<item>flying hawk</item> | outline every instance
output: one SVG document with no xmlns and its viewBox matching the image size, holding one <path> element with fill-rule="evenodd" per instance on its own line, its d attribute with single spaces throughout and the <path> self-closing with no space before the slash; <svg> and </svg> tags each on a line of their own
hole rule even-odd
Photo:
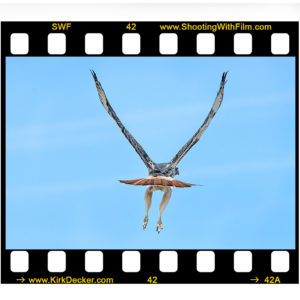
<svg viewBox="0 0 300 300">
<path fill-rule="evenodd" d="M 148 177 L 140 179 L 128 180 L 120 180 L 121 183 L 136 185 L 142 185 L 147 186 L 145 194 L 145 206 L 146 214 L 143 223 L 143 228 L 146 228 L 148 221 L 148 214 L 151 204 L 153 191 L 159 190 L 164 192 L 162 200 L 159 209 L 159 217 L 156 229 L 159 234 L 163 227 L 161 218 L 164 210 L 170 199 L 172 192 L 174 186 L 182 188 L 186 187 L 190 187 L 194 184 L 187 183 L 174 179 L 175 175 L 179 175 L 179 171 L 177 165 L 191 148 L 191 147 L 197 143 L 218 110 L 221 104 L 223 98 L 224 88 L 228 71 L 223 73 L 218 93 L 211 109 L 208 115 L 202 125 L 192 137 L 179 151 L 172 159 L 170 162 L 164 163 L 157 163 L 153 162 L 146 152 L 125 127 L 119 119 L 115 112 L 108 101 L 105 93 L 99 81 L 98 80 L 95 72 L 91 70 L 92 75 L 94 79 L 99 96 L 101 102 L 108 113 L 114 120 L 124 135 L 140 157 L 148 169 Z"/>
</svg>

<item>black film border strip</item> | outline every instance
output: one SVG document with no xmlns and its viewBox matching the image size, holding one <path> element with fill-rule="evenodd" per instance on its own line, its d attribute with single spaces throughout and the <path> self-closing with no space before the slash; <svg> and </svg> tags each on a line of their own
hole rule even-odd
<svg viewBox="0 0 300 300">
<path fill-rule="evenodd" d="M 103 270 L 100 272 L 87 272 L 85 269 L 85 252 L 98 250 L 50 250 L 51 251 L 64 251 L 66 254 L 66 270 L 63 272 L 48 272 L 48 256 L 49 250 L 25 250 L 29 253 L 29 268 L 27 272 L 12 272 L 10 264 L 10 255 L 13 250 L 5 250 L 2 254 L 2 283 L 17 283 L 20 278 L 26 278 L 24 283 L 29 283 L 28 278 L 48 278 L 47 281 L 53 280 L 52 283 L 64 283 L 59 281 L 61 277 L 78 278 L 112 278 L 114 283 L 148 283 L 149 277 L 157 277 L 157 283 L 263 283 L 275 283 L 276 278 L 282 283 L 298 283 L 298 252 L 295 250 L 279 250 L 289 252 L 289 272 L 273 272 L 271 269 L 271 255 L 273 250 L 250 250 L 252 254 L 252 270 L 249 272 L 236 272 L 234 269 L 234 253 L 241 250 L 200 250 L 203 251 L 213 251 L 215 255 L 215 269 L 211 272 L 199 272 L 196 267 L 196 259 L 198 250 L 100 250 L 103 254 Z M 159 268 L 159 255 L 161 251 L 176 251 L 178 255 L 178 266 L 176 272 L 162 272 Z M 122 255 L 124 251 L 138 251 L 140 254 L 140 271 L 136 272 L 124 272 L 122 269 Z"/>
<path fill-rule="evenodd" d="M 29 37 L 29 52 L 25 56 L 55 56 L 48 53 L 47 46 L 49 33 L 64 33 L 66 36 L 66 53 L 62 56 L 93 56 L 85 53 L 85 33 L 101 33 L 104 37 L 104 46 L 103 53 L 95 56 L 133 56 L 122 53 L 122 35 L 125 33 L 138 33 L 141 37 L 141 51 L 136 56 L 165 56 L 159 52 L 159 36 L 163 33 L 176 33 L 178 40 L 178 50 L 175 56 L 243 56 L 234 53 L 234 35 L 237 33 L 250 33 L 252 36 L 252 52 L 248 56 L 274 56 L 271 51 L 271 35 L 274 33 L 287 33 L 289 36 L 289 50 L 288 56 L 298 56 L 298 22 L 221 22 L 223 24 L 241 24 L 239 28 L 235 30 L 218 30 L 214 32 L 207 30 L 200 31 L 194 30 L 162 30 L 160 26 L 171 25 L 177 25 L 180 27 L 184 24 L 214 26 L 220 22 L 135 22 L 136 25 L 135 30 L 128 30 L 126 27 L 133 22 L 2 22 L 2 33 L 1 37 L 2 51 L 2 56 L 15 56 L 10 51 L 10 35 L 14 33 L 27 33 Z M 215 50 L 213 54 L 205 55 L 198 55 L 196 49 L 196 37 L 198 33 L 213 33 L 215 37 Z M 250 30 L 240 29 L 248 25 L 253 28 L 257 25 L 271 25 L 272 30 Z M 52 30 L 52 25 L 55 24 L 71 24 L 69 28 L 64 30 Z"/>
</svg>

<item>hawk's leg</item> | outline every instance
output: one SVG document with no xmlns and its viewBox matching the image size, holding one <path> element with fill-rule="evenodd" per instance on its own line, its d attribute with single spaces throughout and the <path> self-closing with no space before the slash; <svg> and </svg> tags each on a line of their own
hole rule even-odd
<svg viewBox="0 0 300 300">
<path fill-rule="evenodd" d="M 169 201 L 171 197 L 173 187 L 166 187 L 164 191 L 163 199 L 162 200 L 160 204 L 159 211 L 159 218 L 157 223 L 157 227 L 156 230 L 157 230 L 159 234 L 162 228 L 163 229 L 161 218 L 162 215 L 165 209 L 165 208 L 169 202 Z"/>
<path fill-rule="evenodd" d="M 151 186 L 148 186 L 146 190 L 144 199 L 145 203 L 145 207 L 146 215 L 143 222 L 143 229 L 145 229 L 147 225 L 148 221 L 148 213 L 152 202 L 152 198 L 153 190 Z"/>
</svg>

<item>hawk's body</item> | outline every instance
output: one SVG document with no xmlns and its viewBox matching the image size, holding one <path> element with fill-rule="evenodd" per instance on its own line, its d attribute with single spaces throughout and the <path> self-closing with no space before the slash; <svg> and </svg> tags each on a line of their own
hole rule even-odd
<svg viewBox="0 0 300 300">
<path fill-rule="evenodd" d="M 100 100 L 106 110 L 116 123 L 124 135 L 140 157 L 148 169 L 148 177 L 140 179 L 128 180 L 120 180 L 121 183 L 136 185 L 144 185 L 148 186 L 145 195 L 146 215 L 144 219 L 143 228 L 145 229 L 148 222 L 148 214 L 151 204 L 153 191 L 160 190 L 164 192 L 163 198 L 159 208 L 159 219 L 157 225 L 158 233 L 162 228 L 161 216 L 170 199 L 172 193 L 173 187 L 190 187 L 194 184 L 185 183 L 174 179 L 175 175 L 179 175 L 179 171 L 177 165 L 193 145 L 197 143 L 213 118 L 220 106 L 222 102 L 227 72 L 223 73 L 223 74 L 219 90 L 217 96 L 209 113 L 202 125 L 191 138 L 179 151 L 169 163 L 154 163 L 145 151 L 125 127 L 119 119 L 107 99 L 104 91 L 94 71 L 91 71 L 95 81 Z"/>
</svg>

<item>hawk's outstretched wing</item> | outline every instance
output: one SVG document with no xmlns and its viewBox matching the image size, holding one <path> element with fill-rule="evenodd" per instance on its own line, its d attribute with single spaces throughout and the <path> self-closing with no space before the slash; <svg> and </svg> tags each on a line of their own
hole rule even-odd
<svg viewBox="0 0 300 300">
<path fill-rule="evenodd" d="M 226 76 L 228 72 L 224 72 L 222 76 L 222 78 L 219 91 L 218 90 L 217 96 L 211 109 L 208 115 L 202 125 L 189 141 L 184 145 L 170 162 L 171 163 L 175 165 L 177 165 L 185 155 L 192 147 L 194 145 L 198 142 L 200 138 L 208 126 L 210 122 L 219 108 L 222 102 L 224 90 L 224 88 L 226 81 Z"/>
<path fill-rule="evenodd" d="M 95 81 L 100 100 L 106 110 L 109 114 L 114 120 L 115 121 L 122 132 L 133 147 L 144 163 L 148 169 L 154 169 L 154 164 L 153 162 L 141 146 L 130 133 L 124 126 L 117 116 L 107 99 L 104 91 L 100 83 L 97 78 L 96 74 L 92 69 L 91 72 Z"/>
</svg>

